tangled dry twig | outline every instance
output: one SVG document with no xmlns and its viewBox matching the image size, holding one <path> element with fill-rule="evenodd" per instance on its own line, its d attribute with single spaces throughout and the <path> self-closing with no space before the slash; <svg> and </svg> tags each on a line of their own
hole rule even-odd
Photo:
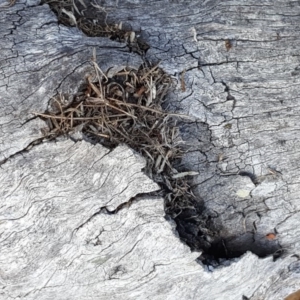
<svg viewBox="0 0 300 300">
<path fill-rule="evenodd" d="M 138 38 L 136 33 L 130 29 L 123 28 L 122 22 L 117 24 L 114 22 L 108 20 L 108 13 L 105 9 L 95 2 L 90 3 L 92 7 L 95 7 L 96 11 L 94 18 L 89 16 L 89 18 L 85 17 L 86 5 L 83 0 L 44 0 L 41 2 L 48 4 L 55 13 L 61 23 L 67 26 L 76 26 L 84 32 L 87 36 L 94 37 L 107 37 L 111 39 L 126 43 L 132 51 L 136 52 L 142 55 L 149 49 L 149 45 L 140 38 Z"/>
<path fill-rule="evenodd" d="M 52 99 L 51 109 L 44 113 L 34 113 L 47 122 L 48 128 L 43 131 L 45 137 L 51 139 L 63 134 L 67 134 L 75 130 L 80 130 L 87 136 L 92 137 L 103 144 L 110 147 L 125 143 L 146 157 L 147 161 L 146 173 L 157 182 L 162 184 L 169 191 L 166 195 L 167 202 L 173 211 L 175 206 L 179 206 L 177 213 L 184 202 L 188 202 L 189 198 L 193 196 L 184 176 L 196 175 L 188 172 L 178 173 L 173 167 L 172 161 L 181 157 L 183 153 L 181 146 L 182 141 L 176 126 L 176 120 L 187 116 L 165 112 L 161 106 L 172 84 L 172 78 L 161 69 L 158 64 L 154 65 L 145 63 L 137 69 L 126 67 L 114 73 L 109 70 L 104 73 L 98 65 L 94 54 L 93 62 L 95 73 L 86 77 L 86 82 L 83 88 L 69 102 L 61 95 Z M 178 199 L 182 200 L 180 205 Z"/>
</svg>

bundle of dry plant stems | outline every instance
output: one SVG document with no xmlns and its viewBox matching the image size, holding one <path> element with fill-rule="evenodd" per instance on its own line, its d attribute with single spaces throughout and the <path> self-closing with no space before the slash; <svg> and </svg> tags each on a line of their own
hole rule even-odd
<svg viewBox="0 0 300 300">
<path fill-rule="evenodd" d="M 61 94 L 51 100 L 51 109 L 44 113 L 34 113 L 48 123 L 48 129 L 43 131 L 46 138 L 53 139 L 60 135 L 80 130 L 87 136 L 93 136 L 99 142 L 109 147 L 113 147 L 121 143 L 125 143 L 143 155 L 147 161 L 146 174 L 164 187 L 167 212 L 180 213 L 182 206 L 188 205 L 189 199 L 194 198 L 186 179 L 186 175 L 195 175 L 194 172 L 185 172 L 179 173 L 172 166 L 174 161 L 182 156 L 183 152 L 181 145 L 182 141 L 176 126 L 176 120 L 187 116 L 164 112 L 161 106 L 169 90 L 173 85 L 172 78 L 161 69 L 158 64 L 154 65 L 145 63 L 137 69 L 126 67 L 112 74 L 109 69 L 105 74 L 96 62 L 96 55 L 94 50 L 92 62 L 95 71 L 93 75 L 87 75 L 84 87 L 68 102 Z"/>
<path fill-rule="evenodd" d="M 96 74 L 87 76 L 85 87 L 81 90 L 69 101 L 60 95 L 52 99 L 52 108 L 44 113 L 35 113 L 47 122 L 48 128 L 43 132 L 45 137 L 51 139 L 63 134 L 67 134 L 75 130 L 80 131 L 108 147 L 113 147 L 121 143 L 125 143 L 143 155 L 148 162 L 144 172 L 160 185 L 165 199 L 166 212 L 174 218 L 185 208 L 193 208 L 195 199 L 188 183 L 187 177 L 199 174 L 191 171 L 179 172 L 173 167 L 175 161 L 181 158 L 184 152 L 178 130 L 176 126 L 176 119 L 188 117 L 163 111 L 162 105 L 169 90 L 173 85 L 172 79 L 157 65 L 153 65 L 145 62 L 138 70 L 126 67 L 113 74 L 108 70 L 105 74 L 96 62 L 96 56 L 94 52 L 92 63 Z M 43 0 L 43 3 L 48 3 L 57 15 L 60 22 L 68 26 L 76 26 L 89 36 L 101 36 L 126 42 L 131 50 L 143 55 L 149 46 L 138 39 L 133 31 L 123 30 L 122 23 L 107 25 L 107 11 L 94 0 L 90 3 L 98 12 L 103 14 L 103 20 L 97 19 L 96 22 L 85 17 L 86 5 L 84 0 Z"/>
</svg>

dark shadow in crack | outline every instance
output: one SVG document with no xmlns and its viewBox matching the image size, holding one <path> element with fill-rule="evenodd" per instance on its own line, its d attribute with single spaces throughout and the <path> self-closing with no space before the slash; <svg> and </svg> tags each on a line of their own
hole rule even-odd
<svg viewBox="0 0 300 300">
<path fill-rule="evenodd" d="M 93 37 L 107 37 L 115 41 L 126 43 L 130 52 L 138 53 L 139 55 L 144 56 L 150 47 L 145 38 L 144 32 L 137 32 L 132 30 L 130 23 L 126 24 L 119 23 L 119 24 L 112 20 L 107 11 L 101 7 L 94 4 L 89 1 L 79 1 L 63 0 L 65 1 L 57 0 L 42 0 L 40 5 L 48 4 L 53 12 L 57 15 L 58 22 L 66 26 L 77 27 L 88 36 Z"/>
<path fill-rule="evenodd" d="M 171 178 L 175 171 L 181 173 L 188 172 L 192 170 L 183 164 L 180 158 L 173 159 L 174 153 L 161 144 L 162 140 L 167 145 L 172 139 L 172 128 L 166 131 L 164 126 L 164 118 L 167 114 L 167 107 L 175 107 L 170 101 L 163 104 L 155 103 L 156 107 L 147 106 L 146 103 L 149 96 L 148 84 L 140 82 L 137 86 L 133 86 L 136 78 L 146 78 L 155 72 L 160 72 L 161 78 L 168 79 L 169 75 L 165 76 L 163 71 L 147 61 L 140 70 L 124 69 L 120 74 L 116 74 L 107 81 L 103 80 L 103 88 L 108 89 L 111 94 L 110 114 L 122 113 L 124 120 L 114 119 L 121 127 L 103 129 L 96 121 L 92 124 L 86 118 L 94 118 L 91 109 L 97 110 L 97 115 L 102 114 L 103 119 L 110 123 L 112 116 L 107 115 L 105 119 L 102 112 L 106 109 L 103 104 L 97 103 L 99 82 L 89 81 L 81 90 L 82 99 L 65 108 L 59 98 L 56 102 L 59 106 L 59 114 L 62 114 L 61 110 L 81 110 L 86 138 L 110 146 L 116 146 L 120 141 L 126 143 L 144 156 L 148 162 L 152 160 L 144 172 L 160 185 L 162 189 L 160 193 L 165 199 L 165 212 L 177 223 L 177 230 L 181 239 L 194 251 L 203 251 L 200 260 L 203 264 L 218 266 L 225 260 L 239 257 L 248 251 L 252 252 L 261 257 L 273 255 L 275 261 L 283 252 L 282 248 L 278 241 L 270 236 L 261 236 L 254 232 L 227 236 L 221 234 L 223 227 L 219 222 L 215 212 L 208 212 L 200 195 L 195 195 L 190 187 L 191 176 L 179 177 L 175 180 Z M 100 7 L 96 8 L 86 1 L 56 0 L 43 0 L 40 4 L 48 4 L 57 15 L 59 23 L 69 26 L 76 26 L 90 37 L 107 37 L 114 40 L 126 43 L 130 51 L 135 52 L 144 57 L 149 47 L 141 32 L 134 32 L 129 24 L 123 24 L 112 21 L 106 11 Z M 207 125 L 203 123 L 191 122 L 176 122 L 183 140 L 189 140 L 189 151 L 198 151 L 205 157 L 208 150 L 212 148 L 211 134 Z M 49 130 L 63 129 L 68 120 L 67 113 L 63 120 L 48 111 L 40 115 L 51 124 Z M 141 106 L 141 103 L 144 107 L 143 118 L 138 126 L 136 121 L 127 117 L 137 110 L 137 105 Z M 133 137 L 140 133 L 145 124 L 150 128 L 150 134 L 146 139 L 136 140 L 132 143 Z M 153 138 L 157 139 L 159 145 L 165 147 L 159 158 L 159 153 L 151 150 L 151 142 Z M 69 120 L 72 124 L 62 133 L 66 134 L 73 126 L 81 126 L 74 118 Z M 258 184 L 253 174 L 245 172 L 238 175 L 249 177 L 254 183 Z M 123 136 L 122 140 L 116 135 L 107 140 L 107 136 L 114 130 Z M 121 91 L 125 91 L 129 96 L 126 103 L 119 103 L 125 99 Z M 169 164 L 167 173 L 160 166 Z M 102 128 L 102 132 L 97 132 L 97 126 Z M 159 172 L 153 171 L 151 167 L 158 168 Z M 157 123 L 160 114 L 164 117 Z M 144 95 L 142 102 L 136 102 Z M 156 85 L 157 92 L 162 86 Z M 148 145 L 143 149 L 138 145 Z M 127 80 L 129 85 L 122 85 Z M 145 70 L 142 76 L 138 73 Z M 148 114 L 144 114 L 149 107 Z M 125 133 L 131 132 L 128 137 Z M 227 87 L 228 97 L 230 95 Z M 162 127 L 157 130 L 158 125 Z"/>
</svg>

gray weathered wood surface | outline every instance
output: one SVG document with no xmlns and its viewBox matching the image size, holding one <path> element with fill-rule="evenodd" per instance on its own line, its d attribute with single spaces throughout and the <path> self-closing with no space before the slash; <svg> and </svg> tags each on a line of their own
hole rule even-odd
<svg viewBox="0 0 300 300">
<path fill-rule="evenodd" d="M 230 244 L 230 236 L 238 237 L 234 243 L 249 249 L 249 236 L 257 247 L 269 247 L 268 243 L 279 243 L 287 252 L 274 263 L 271 257 L 260 259 L 251 252 L 210 273 L 195 260 L 201 253 L 192 252 L 177 237 L 174 224 L 164 218 L 163 199 L 143 198 L 111 215 L 100 209 L 105 206 L 112 210 L 138 194 L 156 190 L 157 186 L 141 172 L 145 162 L 124 145 L 110 151 L 99 145 L 61 139 L 55 143 L 45 143 L 28 148 L 31 143 L 41 136 L 40 129 L 46 125 L 30 113 L 45 110 L 50 97 L 57 92 L 74 92 L 91 69 L 90 60 L 92 49 L 96 46 L 99 65 L 104 69 L 114 65 L 138 66 L 142 61 L 139 55 L 127 52 L 126 45 L 103 38 L 88 38 L 76 29 L 59 26 L 55 16 L 46 5 L 40 6 L 38 1 L 18 1 L 12 8 L 0 10 L 0 121 L 1 133 L 0 158 L 3 162 L 0 171 L 1 180 L 0 233 L 0 299 L 242 299 L 243 294 L 252 300 L 265 299 L 282 299 L 299 288 L 300 275 L 299 252 L 299 125 L 299 22 L 300 4 L 296 1 L 172 1 L 160 0 L 146 4 L 141 1 L 106 1 L 105 8 L 116 22 L 130 23 L 134 31 L 141 30 L 141 34 L 151 47 L 146 56 L 152 60 L 162 60 L 161 65 L 179 79 L 177 88 L 170 96 L 171 107 L 194 117 L 196 121 L 182 127 L 182 133 L 190 150 L 183 160 L 184 167 L 201 172 L 193 181 L 206 206 L 205 214 L 214 216 L 214 222 L 220 226 L 222 237 Z M 236 175 L 240 170 L 255 174 L 259 184 L 255 185 L 249 177 Z M 264 236 L 275 229 L 278 233 L 276 241 L 268 241 Z M 181 88 L 180 73 L 184 71 L 185 91 Z M 228 52 L 225 46 L 225 39 L 231 39 L 232 47 Z M 271 174 L 268 168 L 279 170 L 280 174 Z M 218 154 L 224 155 L 224 160 L 218 161 Z M 0 6 L 7 3 L 1 0 Z"/>
</svg>

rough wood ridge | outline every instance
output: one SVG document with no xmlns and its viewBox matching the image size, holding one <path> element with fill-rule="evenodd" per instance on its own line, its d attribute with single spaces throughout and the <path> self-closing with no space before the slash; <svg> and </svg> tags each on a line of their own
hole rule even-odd
<svg viewBox="0 0 300 300">
<path fill-rule="evenodd" d="M 179 128 L 189 150 L 182 162 L 182 167 L 200 173 L 193 180 L 194 188 L 205 209 L 200 217 L 211 222 L 217 235 L 207 233 L 207 250 L 223 239 L 225 246 L 217 251 L 231 251 L 233 257 L 249 250 L 261 255 L 283 249 L 284 253 L 274 261 L 272 255 L 262 259 L 250 252 L 224 263 L 221 267 L 210 270 L 196 261 L 201 252 L 193 252 L 179 239 L 174 221 L 166 220 L 163 199 L 142 196 L 115 213 L 116 208 L 140 194 L 157 190 L 158 186 L 142 173 L 146 161 L 125 145 L 121 145 L 112 151 L 85 141 L 76 142 L 63 138 L 53 142 L 43 142 L 41 130 L 46 124 L 32 113 L 47 110 L 48 100 L 57 93 L 74 94 L 83 81 L 84 76 L 92 70 L 90 62 L 93 49 L 97 50 L 98 64 L 104 69 L 129 65 L 137 68 L 143 61 L 140 53 L 130 52 L 126 44 L 99 37 L 87 37 L 77 29 L 63 26 L 47 5 L 41 5 L 39 0 L 21 0 L 6 9 L 7 1 L 0 0 L 0 108 L 1 207 L 0 212 L 0 299 L 7 299 L 240 299 L 282 299 L 299 289 L 300 271 L 299 256 L 299 140 L 299 22 L 300 4 L 296 1 L 187 1 L 153 1 L 150 7 L 141 1 L 106 1 L 102 7 L 108 14 L 107 21 L 128 26 L 150 46 L 146 54 L 148 60 L 161 62 L 161 67 L 177 79 L 177 87 L 169 97 L 169 109 L 189 115 L 196 120 Z M 181 235 L 187 239 L 189 234 L 183 225 Z"/>
</svg>

